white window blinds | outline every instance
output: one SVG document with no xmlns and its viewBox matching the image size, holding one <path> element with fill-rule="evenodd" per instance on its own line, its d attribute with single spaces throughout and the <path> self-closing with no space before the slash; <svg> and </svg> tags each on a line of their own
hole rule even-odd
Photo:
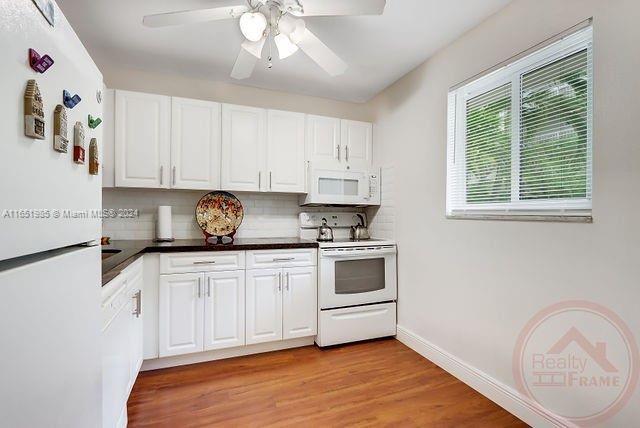
<svg viewBox="0 0 640 428">
<path fill-rule="evenodd" d="M 452 91 L 449 95 L 448 126 L 447 215 L 454 217 L 502 217 L 506 216 L 565 217 L 589 217 L 591 213 L 592 113 L 592 28 L 587 27 L 485 76 Z"/>
</svg>

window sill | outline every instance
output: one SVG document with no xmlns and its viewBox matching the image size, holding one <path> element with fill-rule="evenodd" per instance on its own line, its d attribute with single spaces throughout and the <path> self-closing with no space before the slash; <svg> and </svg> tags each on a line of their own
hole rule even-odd
<svg viewBox="0 0 640 428">
<path fill-rule="evenodd" d="M 448 214 L 445 218 L 456 220 L 478 220 L 501 221 L 541 222 L 583 223 L 593 223 L 593 217 L 590 215 L 540 215 L 518 214 L 472 214 L 467 213 L 463 214 Z"/>
</svg>

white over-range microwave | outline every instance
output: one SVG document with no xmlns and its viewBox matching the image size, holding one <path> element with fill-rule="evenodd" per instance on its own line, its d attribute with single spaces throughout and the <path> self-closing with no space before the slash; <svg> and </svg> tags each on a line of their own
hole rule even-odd
<svg viewBox="0 0 640 428">
<path fill-rule="evenodd" d="M 322 205 L 340 205 L 369 206 L 380 205 L 380 196 L 381 182 L 379 169 L 360 171 L 349 170 L 341 171 L 311 167 L 308 176 L 308 193 L 301 197 L 300 204 L 305 206 Z"/>
</svg>

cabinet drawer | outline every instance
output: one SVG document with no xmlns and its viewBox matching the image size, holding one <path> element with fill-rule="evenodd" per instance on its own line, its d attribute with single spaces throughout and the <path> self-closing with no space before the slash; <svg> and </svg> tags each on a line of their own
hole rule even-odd
<svg viewBox="0 0 640 428">
<path fill-rule="evenodd" d="M 320 311 L 318 334 L 315 342 L 321 347 L 362 340 L 396 335 L 396 303 L 379 304 Z"/>
<path fill-rule="evenodd" d="M 247 269 L 264 268 L 295 267 L 304 266 L 313 266 L 317 265 L 317 249 L 295 249 L 293 250 L 273 250 L 251 251 L 247 251 Z"/>
<path fill-rule="evenodd" d="M 160 274 L 168 274 L 194 272 L 202 272 L 245 269 L 245 254 L 241 251 L 236 252 L 230 251 L 222 252 L 195 252 L 183 253 L 161 254 L 160 259 Z"/>
</svg>

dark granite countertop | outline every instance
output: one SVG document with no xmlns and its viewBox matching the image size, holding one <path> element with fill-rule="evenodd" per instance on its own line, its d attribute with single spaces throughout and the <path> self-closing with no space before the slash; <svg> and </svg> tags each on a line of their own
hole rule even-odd
<svg viewBox="0 0 640 428">
<path fill-rule="evenodd" d="M 236 238 L 233 243 L 215 244 L 208 244 L 202 239 L 183 239 L 170 242 L 157 242 L 150 240 L 117 240 L 102 246 L 102 250 L 121 250 L 102 261 L 102 286 L 116 277 L 119 273 L 145 253 L 178 252 L 211 251 L 235 251 L 281 249 L 314 248 L 318 248 L 318 242 L 296 238 Z"/>
</svg>

